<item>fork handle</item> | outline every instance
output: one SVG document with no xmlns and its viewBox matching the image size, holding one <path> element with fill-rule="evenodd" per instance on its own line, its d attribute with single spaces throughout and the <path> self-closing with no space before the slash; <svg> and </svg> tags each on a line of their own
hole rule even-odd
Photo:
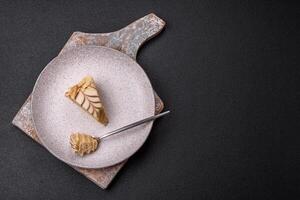
<svg viewBox="0 0 300 200">
<path fill-rule="evenodd" d="M 120 128 L 116 130 L 110 132 L 98 138 L 101 140 L 108 137 L 116 134 L 129 129 L 137 126 L 147 122 L 151 121 L 168 114 L 170 113 L 170 111 L 167 111 L 163 112 L 159 114 L 143 119 L 133 123 Z"/>
</svg>

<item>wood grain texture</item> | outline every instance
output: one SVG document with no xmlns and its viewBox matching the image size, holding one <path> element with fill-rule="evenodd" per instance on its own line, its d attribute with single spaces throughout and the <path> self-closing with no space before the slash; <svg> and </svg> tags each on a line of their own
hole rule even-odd
<svg viewBox="0 0 300 200">
<path fill-rule="evenodd" d="M 77 46 L 85 45 L 104 46 L 115 49 L 124 53 L 135 59 L 139 48 L 143 43 L 156 35 L 162 30 L 165 25 L 165 22 L 154 14 L 149 14 L 118 31 L 109 33 L 92 33 L 74 32 L 63 48 L 60 53 Z M 126 162 L 127 160 L 113 166 L 99 169 L 85 169 L 71 166 L 76 170 L 103 189 L 107 188 L 110 183 Z M 12 124 L 21 129 L 26 134 L 40 144 L 41 144 L 34 128 L 31 112 L 31 95 L 30 95 L 14 118 Z M 160 113 L 163 109 L 164 106 L 162 101 L 154 90 L 155 98 L 155 112 Z"/>
</svg>

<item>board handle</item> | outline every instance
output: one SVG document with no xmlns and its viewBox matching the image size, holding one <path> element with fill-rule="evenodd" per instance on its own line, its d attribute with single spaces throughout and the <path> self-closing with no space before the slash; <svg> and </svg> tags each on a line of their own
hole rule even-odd
<svg viewBox="0 0 300 200">
<path fill-rule="evenodd" d="M 117 31 L 109 33 L 94 33 L 74 32 L 73 34 L 63 49 L 64 51 L 75 46 L 87 45 L 91 45 L 104 46 L 115 49 L 124 53 L 136 60 L 137 53 L 142 44 L 153 37 L 160 33 L 163 29 L 166 23 L 161 19 L 155 15 L 156 14 L 151 13 L 137 20 L 125 27 Z"/>
<path fill-rule="evenodd" d="M 143 43 L 152 38 L 158 34 L 162 31 L 166 23 L 161 19 L 154 14 L 152 13 L 148 15 L 139 19 L 122 29 L 118 31 L 113 34 L 116 39 L 116 40 L 111 40 L 112 44 L 115 41 L 118 43 L 118 39 L 121 45 L 120 51 L 121 51 L 125 53 L 134 59 L 136 59 L 137 53 L 139 49 L 143 44 Z"/>
</svg>

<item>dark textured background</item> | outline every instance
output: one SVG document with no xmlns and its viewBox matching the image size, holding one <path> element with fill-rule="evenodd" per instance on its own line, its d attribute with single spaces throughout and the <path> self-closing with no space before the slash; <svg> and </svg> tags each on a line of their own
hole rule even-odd
<svg viewBox="0 0 300 200">
<path fill-rule="evenodd" d="M 299 4 L 282 1 L 271 2 L 253 1 L 152 1 L 63 1 L 0 1 L 0 8 L 0 142 L 0 199 L 90 199 L 286 199 L 291 199 L 300 190 L 299 181 L 299 136 L 299 99 L 300 93 L 299 88 Z M 126 165 L 113 182 L 108 190 L 104 191 L 63 163 L 54 158 L 42 147 L 11 125 L 11 121 L 31 91 L 37 77 L 43 68 L 60 50 L 73 31 L 96 32 L 112 32 L 151 12 L 154 12 L 168 23 L 166 28 L 159 36 L 148 43 L 139 51 L 138 60 L 149 75 L 155 89 L 165 102 L 167 108 L 173 110 L 173 114 L 156 122 L 151 135 L 144 146 Z"/>
</svg>

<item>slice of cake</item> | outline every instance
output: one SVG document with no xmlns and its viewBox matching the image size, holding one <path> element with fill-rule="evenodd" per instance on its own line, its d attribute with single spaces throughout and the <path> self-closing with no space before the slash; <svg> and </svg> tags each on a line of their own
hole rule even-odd
<svg viewBox="0 0 300 200">
<path fill-rule="evenodd" d="M 74 102 L 86 111 L 96 119 L 96 120 L 104 125 L 107 125 L 108 121 L 108 119 L 105 113 L 103 105 L 101 101 L 100 96 L 93 79 L 91 76 L 86 76 L 77 84 L 71 87 L 65 94 L 65 96 L 72 100 Z"/>
</svg>

